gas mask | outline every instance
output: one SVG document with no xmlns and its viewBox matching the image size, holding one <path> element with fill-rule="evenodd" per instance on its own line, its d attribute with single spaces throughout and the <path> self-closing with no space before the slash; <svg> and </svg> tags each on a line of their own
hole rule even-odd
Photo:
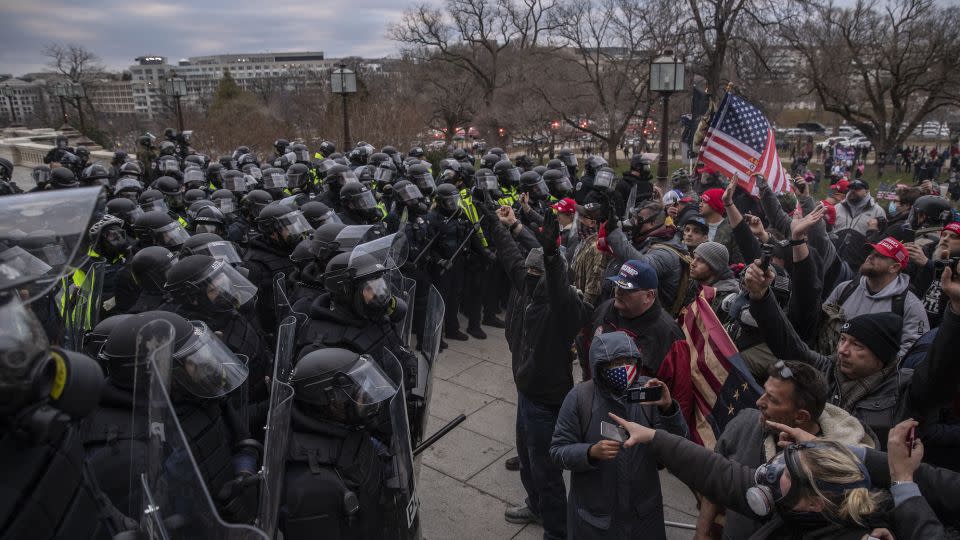
<svg viewBox="0 0 960 540">
<path fill-rule="evenodd" d="M 623 364 L 605 367 L 600 370 L 599 377 L 601 381 L 617 395 L 623 394 L 626 390 L 636 379 L 638 372 L 635 364 L 632 363 L 628 364 Z"/>
<path fill-rule="evenodd" d="M 784 451 L 756 469 L 755 474 L 756 485 L 747 490 L 746 499 L 752 511 L 758 516 L 767 517 L 777 511 L 786 521 L 803 522 L 822 519 L 819 513 L 793 510 L 805 494 L 813 493 L 812 484 L 800 462 L 800 450 L 821 446 L 817 441 L 790 445 Z M 844 491 L 861 487 L 870 489 L 871 485 L 870 477 L 864 466 L 858 460 L 858 466 L 863 476 L 862 480 L 846 484 L 839 484 L 813 479 L 821 492 L 842 494 Z M 785 471 L 789 472 L 791 485 L 786 494 L 781 491 L 781 479 Z"/>
</svg>

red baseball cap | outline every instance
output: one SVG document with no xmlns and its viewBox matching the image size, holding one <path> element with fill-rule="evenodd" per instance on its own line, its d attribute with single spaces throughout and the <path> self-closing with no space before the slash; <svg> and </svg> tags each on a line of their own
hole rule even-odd
<svg viewBox="0 0 960 540">
<path fill-rule="evenodd" d="M 903 244 L 892 237 L 888 237 L 875 244 L 868 244 L 879 254 L 885 257 L 891 258 L 898 262 L 902 269 L 907 267 L 909 260 L 909 255 L 907 250 Z"/>
<path fill-rule="evenodd" d="M 574 214 L 576 211 L 576 203 L 573 199 L 568 197 L 560 200 L 556 203 L 550 206 L 559 213 L 568 214 Z"/>
<path fill-rule="evenodd" d="M 701 202 L 705 203 L 716 212 L 722 215 L 726 213 L 722 198 L 725 190 L 721 188 L 714 188 L 704 191 L 701 195 Z"/>
<path fill-rule="evenodd" d="M 830 188 L 840 193 L 846 193 L 849 189 L 849 181 L 845 179 L 841 179 L 836 183 L 830 186 Z"/>
<path fill-rule="evenodd" d="M 953 221 L 955 222 L 948 223 L 943 229 L 942 232 L 946 232 L 951 232 L 959 236 L 960 236 L 960 222 Z"/>
</svg>

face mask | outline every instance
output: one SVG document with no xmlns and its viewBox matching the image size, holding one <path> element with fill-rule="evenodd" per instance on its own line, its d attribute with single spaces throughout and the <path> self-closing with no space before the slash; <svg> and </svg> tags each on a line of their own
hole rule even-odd
<svg viewBox="0 0 960 540">
<path fill-rule="evenodd" d="M 532 294 L 540 280 L 540 276 L 529 274 L 527 274 L 526 279 L 526 290 L 528 294 Z"/>
<path fill-rule="evenodd" d="M 617 394 L 621 394 L 635 381 L 637 374 L 637 370 L 636 365 L 632 364 L 606 368 L 601 371 L 600 376 L 601 380 L 612 390 Z"/>
<path fill-rule="evenodd" d="M 578 234 L 581 240 L 590 236 L 591 236 L 597 232 L 597 226 L 587 226 L 582 222 L 578 222 Z"/>
<path fill-rule="evenodd" d="M 888 205 L 888 209 L 887 210 L 889 215 L 893 215 L 896 214 L 896 210 L 897 204 L 896 206 L 895 202 L 891 201 Z"/>
</svg>

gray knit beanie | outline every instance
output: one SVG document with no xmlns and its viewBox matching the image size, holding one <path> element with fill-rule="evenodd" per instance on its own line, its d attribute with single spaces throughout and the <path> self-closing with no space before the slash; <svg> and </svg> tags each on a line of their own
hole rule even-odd
<svg viewBox="0 0 960 540">
<path fill-rule="evenodd" d="M 532 267 L 537 269 L 541 272 L 544 272 L 543 248 L 538 247 L 537 248 L 531 249 L 525 260 L 525 267 L 529 268 Z"/>
<path fill-rule="evenodd" d="M 712 270 L 719 276 L 724 274 L 729 271 L 729 253 L 727 247 L 720 243 L 709 241 L 701 244 L 694 249 L 694 256 L 700 256 Z"/>
</svg>

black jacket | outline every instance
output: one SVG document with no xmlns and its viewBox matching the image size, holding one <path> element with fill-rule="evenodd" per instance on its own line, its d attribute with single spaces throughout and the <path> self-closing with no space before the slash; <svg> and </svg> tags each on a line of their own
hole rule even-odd
<svg viewBox="0 0 960 540">
<path fill-rule="evenodd" d="M 888 429 L 906 418 L 921 418 L 930 413 L 954 395 L 957 381 L 960 377 L 960 362 L 955 361 L 956 351 L 960 349 L 960 317 L 948 308 L 938 334 L 924 362 L 915 370 L 903 368 L 896 372 L 848 410 L 876 433 L 882 444 L 886 441 Z M 840 406 L 840 387 L 834 367 L 836 355 L 824 356 L 809 348 L 797 334 L 784 316 L 770 292 L 762 300 L 750 300 L 750 311 L 766 338 L 766 343 L 777 358 L 803 361 L 820 370 L 826 378 L 829 388 L 828 401 Z"/>
<path fill-rule="evenodd" d="M 560 255 L 544 257 L 545 273 L 529 292 L 525 260 L 516 243 L 503 225 L 498 222 L 490 229 L 499 250 L 499 260 L 512 284 L 511 301 L 508 311 L 507 337 L 511 352 L 513 374 L 518 391 L 533 402 L 559 407 L 573 384 L 571 346 L 579 330 L 589 319 L 592 308 L 569 283 L 563 259 Z"/>
</svg>

